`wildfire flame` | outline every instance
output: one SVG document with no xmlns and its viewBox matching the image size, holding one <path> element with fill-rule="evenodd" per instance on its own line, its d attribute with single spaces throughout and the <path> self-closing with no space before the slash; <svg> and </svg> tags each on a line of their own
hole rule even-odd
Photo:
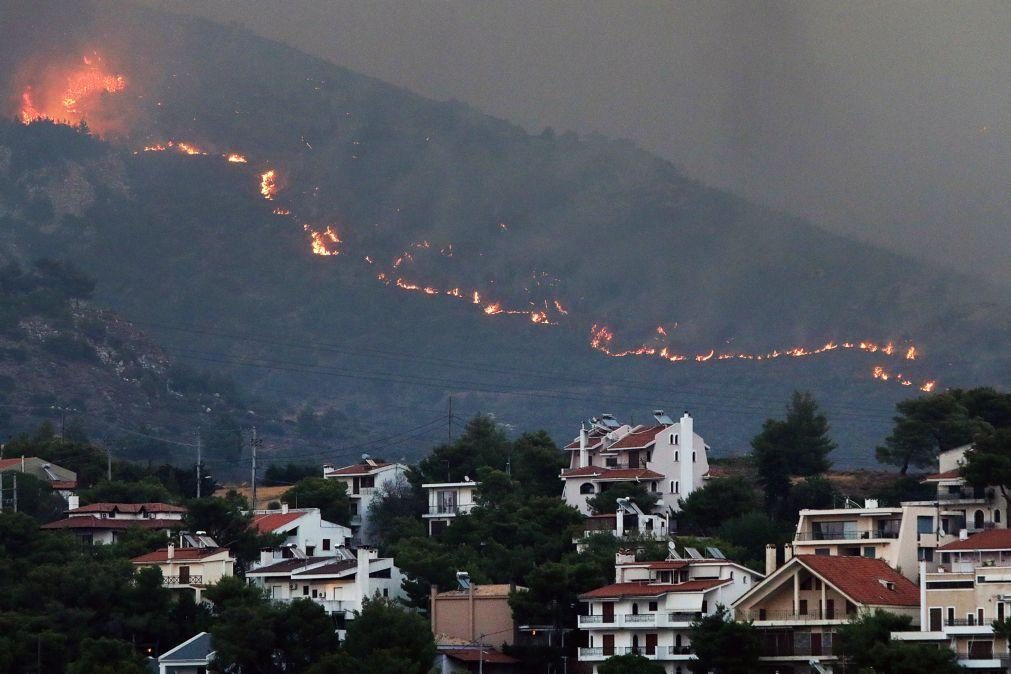
<svg viewBox="0 0 1011 674">
<path fill-rule="evenodd" d="M 52 85 L 43 86 L 41 91 L 29 84 L 22 91 L 19 118 L 24 123 L 47 119 L 59 122 L 76 123 L 84 120 L 91 105 L 100 100 L 101 96 L 115 94 L 123 91 L 127 85 L 127 80 L 123 75 L 111 73 L 104 68 L 103 60 L 96 52 L 89 56 L 84 56 L 80 65 L 72 68 L 59 77 Z"/>
<path fill-rule="evenodd" d="M 313 230 L 307 223 L 302 227 L 310 236 L 311 247 L 313 255 L 322 256 L 335 256 L 341 254 L 337 247 L 342 241 L 332 226 L 327 226 L 325 230 L 321 232 Z"/>
<path fill-rule="evenodd" d="M 269 200 L 274 200 L 278 190 L 276 182 L 276 175 L 275 170 L 272 169 L 265 172 L 260 175 L 260 192 L 264 199 Z"/>
<path fill-rule="evenodd" d="M 247 158 L 243 155 L 236 153 L 231 153 L 226 155 L 227 161 L 231 163 L 247 163 Z"/>
</svg>

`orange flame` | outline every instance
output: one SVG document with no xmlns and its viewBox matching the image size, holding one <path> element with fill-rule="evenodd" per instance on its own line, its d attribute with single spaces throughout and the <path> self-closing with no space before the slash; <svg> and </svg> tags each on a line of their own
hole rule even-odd
<svg viewBox="0 0 1011 674">
<path fill-rule="evenodd" d="M 915 346 L 910 346 L 906 352 L 905 357 L 906 360 L 915 360 L 917 357 L 917 350 Z"/>
<path fill-rule="evenodd" d="M 919 390 L 923 392 L 934 392 L 936 385 L 936 381 L 928 380 L 921 385 Z"/>
<path fill-rule="evenodd" d="M 335 256 L 341 253 L 337 247 L 341 242 L 341 240 L 332 226 L 327 226 L 323 232 L 314 231 L 307 223 L 302 227 L 310 235 L 311 249 L 313 254 L 319 256 Z"/>
<path fill-rule="evenodd" d="M 227 161 L 231 163 L 247 163 L 247 158 L 243 155 L 236 153 L 231 153 L 226 155 Z"/>
<path fill-rule="evenodd" d="M 273 200 L 277 193 L 276 175 L 275 170 L 271 169 L 261 174 L 260 179 L 260 192 L 264 199 Z"/>
<path fill-rule="evenodd" d="M 88 113 L 88 108 L 100 99 L 102 95 L 122 92 L 128 86 L 125 76 L 110 73 L 103 68 L 101 56 L 95 54 L 82 58 L 82 65 L 71 69 L 63 75 L 62 82 L 46 88 L 41 93 L 29 85 L 22 91 L 19 117 L 24 124 L 43 119 L 72 123 L 83 121 Z"/>
</svg>

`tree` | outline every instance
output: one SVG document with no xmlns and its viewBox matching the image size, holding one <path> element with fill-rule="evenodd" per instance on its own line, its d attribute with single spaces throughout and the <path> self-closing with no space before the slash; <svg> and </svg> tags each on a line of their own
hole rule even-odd
<svg viewBox="0 0 1011 674">
<path fill-rule="evenodd" d="M 217 414 L 212 420 L 210 424 L 201 428 L 200 434 L 204 449 L 207 456 L 235 461 L 242 457 L 243 439 L 240 426 L 232 417 L 226 414 Z"/>
<path fill-rule="evenodd" d="M 490 416 L 477 415 L 467 423 L 462 434 L 453 443 L 440 445 L 418 464 L 418 471 L 426 482 L 436 482 L 459 481 L 467 477 L 475 478 L 478 466 L 488 466 L 504 471 L 509 455 L 509 443 L 505 434 Z"/>
<path fill-rule="evenodd" d="M 345 525 L 350 524 L 350 501 L 345 484 L 338 480 L 328 480 L 320 476 L 303 478 L 281 496 L 281 501 L 293 507 L 306 508 L 320 508 L 322 519 Z"/>
<path fill-rule="evenodd" d="M 533 495 L 558 497 L 562 491 L 559 476 L 561 469 L 567 465 L 566 457 L 544 430 L 534 433 L 525 433 L 513 443 L 511 455 L 511 473 L 515 481 L 520 484 L 527 494 Z"/>
<path fill-rule="evenodd" d="M 347 654 L 363 663 L 372 660 L 380 662 L 395 663 L 404 668 L 395 671 L 405 674 L 413 673 L 426 674 L 431 666 L 436 655 L 436 648 L 429 622 L 416 613 L 407 611 L 386 600 L 374 599 L 366 603 L 362 610 L 348 626 L 344 649 Z"/>
<path fill-rule="evenodd" d="M 902 616 L 876 609 L 873 613 L 861 614 L 839 628 L 836 635 L 836 651 L 855 671 L 876 666 L 872 652 L 875 645 L 886 644 L 891 641 L 891 632 L 910 630 L 911 620 L 910 616 Z"/>
<path fill-rule="evenodd" d="M 612 656 L 598 666 L 597 670 L 599 674 L 664 674 L 665 670 L 663 666 L 656 663 L 638 654 L 625 654 L 627 655 Z"/>
<path fill-rule="evenodd" d="M 758 506 L 754 488 L 742 477 L 731 477 L 713 480 L 705 484 L 702 489 L 696 490 L 683 502 L 678 517 L 679 531 L 701 535 L 708 535 L 725 522 L 755 510 Z"/>
<path fill-rule="evenodd" d="M 1007 651 L 1011 656 L 1011 617 L 1006 617 L 1002 619 L 995 619 L 991 624 L 995 637 L 1005 641 Z M 1008 670 L 1011 671 L 1011 663 L 1009 663 Z"/>
<path fill-rule="evenodd" d="M 65 505 L 63 500 L 48 484 L 28 473 L 16 473 L 17 487 L 18 511 L 33 517 L 38 523 L 46 523 L 62 518 Z M 13 483 L 15 472 L 3 472 L 4 488 L 4 495 L 5 507 L 10 507 L 13 496 Z"/>
<path fill-rule="evenodd" d="M 764 572 L 765 546 L 771 543 L 780 545 L 792 539 L 793 528 L 791 524 L 774 521 L 762 512 L 750 512 L 723 523 L 716 531 L 716 536 L 741 549 L 739 561 L 752 568 Z"/>
<path fill-rule="evenodd" d="M 817 404 L 810 393 L 795 391 L 787 408 L 785 419 L 781 421 L 770 419 L 765 422 L 762 432 L 752 440 L 752 447 L 756 453 L 766 453 L 777 452 L 784 455 L 789 474 L 807 476 L 825 472 L 831 466 L 828 456 L 836 446 L 829 436 L 829 425 L 825 416 L 820 412 Z"/>
<path fill-rule="evenodd" d="M 713 614 L 694 619 L 689 632 L 693 651 L 697 659 L 688 663 L 691 671 L 699 673 L 732 674 L 749 674 L 757 669 L 760 652 L 760 636 L 751 623 L 734 621 L 729 611 L 721 604 Z"/>
<path fill-rule="evenodd" d="M 1011 489 L 1011 428 L 1004 428 L 978 435 L 972 449 L 966 453 L 965 463 L 960 469 L 960 474 L 972 485 L 980 488 L 997 484 L 1006 500 Z"/>
<path fill-rule="evenodd" d="M 807 477 L 802 481 L 791 486 L 789 497 L 789 507 L 786 512 L 796 513 L 803 509 L 826 509 L 834 507 L 838 494 L 831 481 L 821 475 Z"/>
<path fill-rule="evenodd" d="M 309 599 L 297 599 L 278 611 L 276 626 L 282 672 L 302 672 L 323 655 L 336 652 L 339 645 L 333 622 L 321 605 Z"/>
<path fill-rule="evenodd" d="M 655 510 L 659 495 L 634 482 L 616 482 L 612 487 L 597 494 L 587 499 L 587 504 L 595 514 L 614 513 L 617 509 L 616 499 L 621 498 L 629 498 L 644 512 L 648 514 Z"/>
<path fill-rule="evenodd" d="M 81 491 L 81 499 L 84 504 L 105 502 L 124 503 L 132 503 L 171 502 L 175 500 L 173 496 L 156 477 L 147 477 L 140 481 L 134 482 L 116 480 L 108 481 L 103 480 L 92 488 Z"/>
<path fill-rule="evenodd" d="M 223 498 L 210 497 L 190 500 L 186 504 L 188 510 L 185 519 L 186 528 L 191 531 L 206 531 L 221 547 L 229 547 L 235 556 L 240 573 L 248 564 L 258 558 L 260 550 L 280 544 L 282 537 L 269 534 L 261 534 L 250 527 L 252 516 L 243 511 L 249 506 L 242 497 L 234 494 Z"/>
<path fill-rule="evenodd" d="M 898 413 L 894 418 L 895 426 L 883 444 L 876 449 L 876 455 L 879 462 L 899 466 L 901 475 L 905 475 L 910 467 L 927 467 L 934 464 L 938 452 L 969 443 L 973 435 L 988 426 L 981 418 L 971 419 L 968 410 L 960 401 L 960 395 L 946 392 L 901 401 L 896 406 Z"/>
<path fill-rule="evenodd" d="M 82 641 L 80 657 L 67 667 L 66 674 L 146 674 L 148 671 L 140 657 L 134 654 L 131 644 L 121 640 L 104 638 L 89 638 Z"/>
<path fill-rule="evenodd" d="M 386 481 L 380 485 L 369 507 L 369 521 L 384 550 L 410 535 L 427 535 L 422 524 L 418 518 L 427 511 L 428 502 L 426 494 L 408 478 L 398 474 L 396 479 Z M 412 472 L 410 477 L 416 477 Z"/>
</svg>

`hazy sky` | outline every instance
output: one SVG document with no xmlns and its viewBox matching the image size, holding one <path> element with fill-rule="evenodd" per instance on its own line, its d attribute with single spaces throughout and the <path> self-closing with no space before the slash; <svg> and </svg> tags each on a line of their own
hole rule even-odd
<svg viewBox="0 0 1011 674">
<path fill-rule="evenodd" d="M 628 138 L 670 160 L 703 181 L 810 218 L 824 226 L 1011 284 L 1011 4 L 1005 1 L 900 1 L 626 2 L 411 0 L 360 1 L 298 0 L 148 0 L 151 4 L 240 24 L 350 68 L 438 99 L 455 98 L 539 132 L 543 126 Z"/>
</svg>

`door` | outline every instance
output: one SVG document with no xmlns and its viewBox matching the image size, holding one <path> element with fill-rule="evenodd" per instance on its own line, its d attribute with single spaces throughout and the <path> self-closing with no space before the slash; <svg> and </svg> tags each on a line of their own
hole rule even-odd
<svg viewBox="0 0 1011 674">
<path fill-rule="evenodd" d="M 834 599 L 827 599 L 826 601 L 825 614 L 826 619 L 834 619 Z"/>
<path fill-rule="evenodd" d="M 603 612 L 603 623 L 614 623 L 614 603 L 610 602 L 606 602 L 602 604 Z M 612 640 L 613 642 L 613 635 Z"/>
<path fill-rule="evenodd" d="M 190 575 L 190 566 L 179 566 L 179 584 L 185 584 L 189 583 Z"/>
<path fill-rule="evenodd" d="M 822 633 L 813 633 L 810 635 L 811 655 L 814 656 L 818 656 L 822 655 Z"/>
<path fill-rule="evenodd" d="M 655 655 L 658 641 L 658 634 L 646 634 L 645 649 L 647 655 Z"/>
<path fill-rule="evenodd" d="M 614 634 L 607 634 L 603 636 L 603 656 L 614 656 Z"/>
<path fill-rule="evenodd" d="M 628 468 L 640 468 L 640 454 L 638 450 L 630 450 L 628 453 Z"/>
<path fill-rule="evenodd" d="M 929 627 L 930 631 L 937 632 L 942 630 L 942 621 L 943 609 L 940 607 L 931 607 L 929 610 Z"/>
</svg>

